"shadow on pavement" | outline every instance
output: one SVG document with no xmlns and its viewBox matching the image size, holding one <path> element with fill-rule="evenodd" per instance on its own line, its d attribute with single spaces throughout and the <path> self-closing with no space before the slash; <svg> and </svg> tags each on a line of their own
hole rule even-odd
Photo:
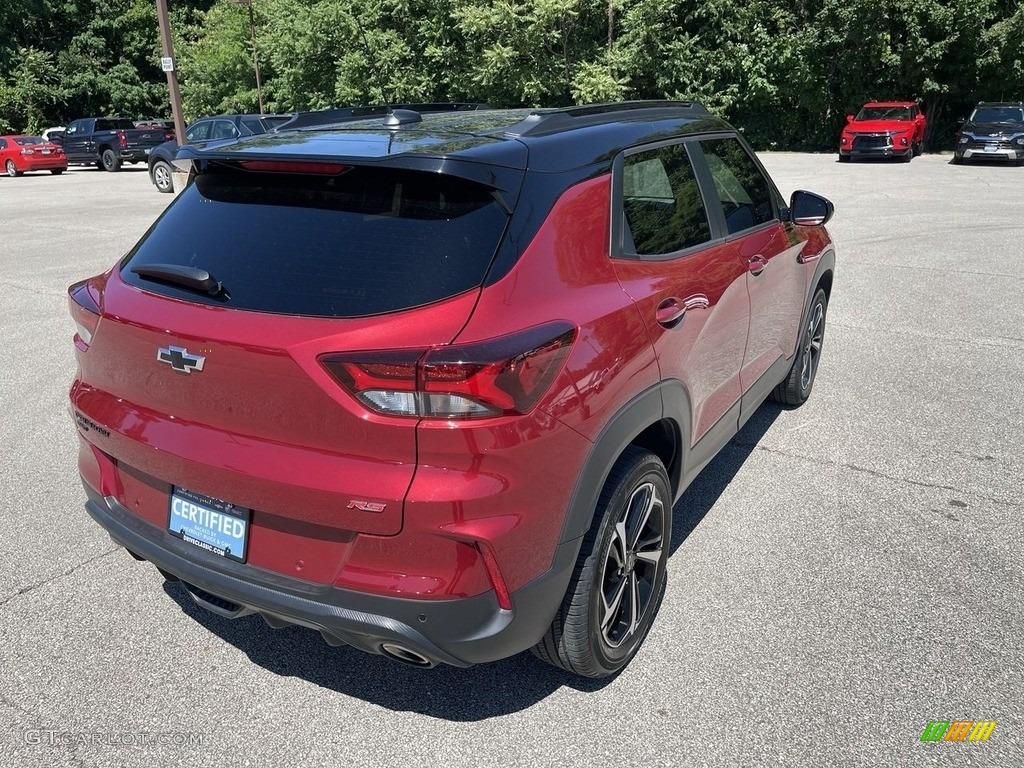
<svg viewBox="0 0 1024 768">
<path fill-rule="evenodd" d="M 298 626 L 274 630 L 256 615 L 234 620 L 224 619 L 196 605 L 179 585 L 165 582 L 164 591 L 190 616 L 211 632 L 246 653 L 252 662 L 278 675 L 297 677 L 341 694 L 355 697 L 395 711 L 410 711 L 445 720 L 476 721 L 509 714 L 530 707 L 564 686 L 586 693 L 599 690 L 615 679 L 591 680 L 564 673 L 539 661 L 528 652 L 500 661 L 464 669 L 443 666 L 425 670 L 346 647 L 334 648 L 325 644 L 318 633 Z M 706 515 L 781 411 L 779 407 L 768 403 L 757 412 L 735 439 L 705 468 L 675 506 L 671 552 L 676 550 Z"/>
<path fill-rule="evenodd" d="M 699 474 L 676 504 L 673 511 L 673 523 L 670 553 L 674 554 L 678 548 L 700 523 L 713 506 L 782 411 L 783 407 L 771 402 L 766 402 L 753 415 L 743 428 Z"/>
</svg>

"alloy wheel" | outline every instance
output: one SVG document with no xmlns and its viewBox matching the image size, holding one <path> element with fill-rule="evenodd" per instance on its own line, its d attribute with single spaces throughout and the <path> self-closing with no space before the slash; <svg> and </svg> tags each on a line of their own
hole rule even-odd
<svg viewBox="0 0 1024 768">
<path fill-rule="evenodd" d="M 647 482 L 636 487 L 630 496 L 615 527 L 604 558 L 600 583 L 600 630 L 605 643 L 612 648 L 619 648 L 633 637 L 651 607 L 659 566 L 663 555 L 663 533 L 664 503 L 653 483 Z"/>
<path fill-rule="evenodd" d="M 805 337 L 801 375 L 800 381 L 802 389 L 807 390 L 814 379 L 820 357 L 823 339 L 824 327 L 824 308 L 820 302 L 815 304 L 807 329 Z"/>
</svg>

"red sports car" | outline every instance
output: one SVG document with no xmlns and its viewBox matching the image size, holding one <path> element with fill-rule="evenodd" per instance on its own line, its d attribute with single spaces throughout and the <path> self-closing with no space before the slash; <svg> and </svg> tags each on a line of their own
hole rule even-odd
<svg viewBox="0 0 1024 768">
<path fill-rule="evenodd" d="M 841 133 L 839 149 L 839 161 L 844 162 L 857 157 L 898 157 L 904 162 L 910 162 L 913 157 L 921 154 L 926 128 L 926 120 L 918 104 L 914 102 L 871 102 L 864 105 L 856 116 L 848 115 L 846 124 Z"/>
<path fill-rule="evenodd" d="M 46 141 L 40 136 L 17 135 L 0 136 L 0 164 L 8 176 L 15 177 L 31 171 L 49 171 L 56 176 L 64 172 L 68 166 L 67 159 L 61 146 Z"/>
</svg>

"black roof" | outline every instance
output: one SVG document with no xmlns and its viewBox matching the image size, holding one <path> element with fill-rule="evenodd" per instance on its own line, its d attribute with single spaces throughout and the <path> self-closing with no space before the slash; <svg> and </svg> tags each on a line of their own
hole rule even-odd
<svg viewBox="0 0 1024 768">
<path fill-rule="evenodd" d="M 371 117 L 344 113 L 351 108 L 324 111 L 322 122 L 306 117 L 269 133 L 207 148 L 183 147 L 177 158 L 221 160 L 262 159 L 315 160 L 331 159 L 425 167 L 423 161 L 448 159 L 481 162 L 497 166 L 543 172 L 555 172 L 609 164 L 622 148 L 688 133 L 732 130 L 729 125 L 695 102 L 640 101 L 554 109 L 522 109 L 500 110 L 472 108 L 467 105 L 441 112 L 401 113 L 401 125 L 387 127 L 388 112 L 379 108 L 358 108 L 378 111 Z"/>
</svg>

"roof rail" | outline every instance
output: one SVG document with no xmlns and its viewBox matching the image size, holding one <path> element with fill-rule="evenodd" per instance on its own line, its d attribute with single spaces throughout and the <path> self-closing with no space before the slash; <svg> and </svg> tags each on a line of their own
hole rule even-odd
<svg viewBox="0 0 1024 768">
<path fill-rule="evenodd" d="M 483 103 L 455 102 L 439 102 L 435 103 L 415 103 L 344 107 L 314 111 L 298 112 L 288 122 L 278 126 L 277 131 L 282 131 L 325 126 L 379 116 L 385 116 L 397 110 L 414 111 L 420 113 L 466 111 L 490 109 L 490 105 Z"/>
<path fill-rule="evenodd" d="M 599 125 L 625 119 L 632 120 L 663 119 L 667 117 L 703 117 L 712 115 L 703 105 L 695 101 L 646 100 L 617 102 L 555 109 L 536 110 L 523 120 L 507 129 L 506 134 L 516 136 L 537 136 L 590 125 Z"/>
</svg>

